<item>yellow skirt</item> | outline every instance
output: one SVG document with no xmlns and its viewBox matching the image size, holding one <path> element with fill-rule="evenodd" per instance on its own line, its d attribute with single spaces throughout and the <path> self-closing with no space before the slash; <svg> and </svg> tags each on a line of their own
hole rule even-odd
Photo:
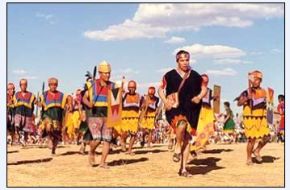
<svg viewBox="0 0 290 190">
<path fill-rule="evenodd" d="M 122 113 L 122 122 L 120 122 L 120 125 L 118 125 L 114 126 L 114 128 L 118 133 L 125 132 L 132 132 L 136 133 L 138 129 L 138 121 L 139 113 L 133 110 L 123 110 Z"/>
<path fill-rule="evenodd" d="M 261 138 L 270 134 L 270 131 L 267 124 L 266 111 L 266 109 L 256 109 L 251 112 L 251 108 L 248 106 L 246 106 L 243 111 L 243 121 L 245 128 L 245 134 L 247 138 Z"/>
<path fill-rule="evenodd" d="M 72 138 L 75 134 L 75 129 L 79 129 L 81 121 L 80 119 L 80 115 L 79 111 L 73 111 L 75 112 L 71 112 L 65 113 L 68 115 L 65 118 L 64 125 L 67 129 L 67 133 L 70 138 Z"/>
<path fill-rule="evenodd" d="M 207 142 L 209 137 L 214 134 L 214 129 L 213 125 L 214 121 L 214 113 L 212 109 L 208 107 L 204 107 L 204 105 L 201 109 L 196 134 L 196 140 L 194 145 L 190 147 L 191 151 L 196 151 L 200 149 L 204 148 Z"/>
<path fill-rule="evenodd" d="M 152 129 L 156 128 L 155 127 L 155 112 L 148 112 L 145 116 L 140 123 L 141 128 L 153 130 Z"/>
</svg>

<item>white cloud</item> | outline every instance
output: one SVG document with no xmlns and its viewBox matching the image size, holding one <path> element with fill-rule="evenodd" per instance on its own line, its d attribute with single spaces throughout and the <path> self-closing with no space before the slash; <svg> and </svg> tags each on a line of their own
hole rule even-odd
<svg viewBox="0 0 290 190">
<path fill-rule="evenodd" d="M 35 16 L 38 18 L 42 19 L 46 21 L 50 24 L 55 24 L 55 20 L 54 17 L 55 19 L 54 15 L 50 14 L 48 14 L 37 12 Z"/>
<path fill-rule="evenodd" d="M 213 61 L 217 64 L 231 64 L 235 65 L 240 64 L 251 64 L 252 62 L 250 61 L 246 61 L 238 59 L 218 59 Z"/>
<path fill-rule="evenodd" d="M 250 54 L 248 55 L 263 55 L 264 53 L 260 51 L 253 51 L 248 53 Z"/>
<path fill-rule="evenodd" d="M 185 42 L 185 39 L 181 37 L 172 36 L 171 38 L 165 41 L 165 43 L 172 44 L 179 44 Z"/>
<path fill-rule="evenodd" d="M 19 77 L 19 79 L 24 79 L 31 80 L 35 80 L 39 78 L 36 76 L 22 76 L 24 77 Z"/>
<path fill-rule="evenodd" d="M 87 38 L 106 41 L 111 40 L 121 40 L 143 38 L 156 38 L 165 37 L 167 32 L 188 30 L 193 31 L 199 30 L 203 27 L 212 26 L 237 27 L 241 28 L 250 26 L 254 24 L 255 20 L 262 19 L 280 18 L 284 16 L 284 9 L 283 4 L 269 4 L 271 3 L 264 4 L 260 3 L 254 4 L 249 4 L 243 3 L 239 4 L 235 3 L 223 4 L 213 3 L 209 4 L 199 3 L 183 4 L 140 4 L 134 16 L 117 25 L 112 25 L 103 30 L 87 31 L 84 34 Z"/>
<path fill-rule="evenodd" d="M 190 60 L 190 65 L 197 63 L 197 60 L 192 58 Z"/>
<path fill-rule="evenodd" d="M 234 76 L 238 73 L 236 71 L 231 68 L 224 68 L 226 69 L 218 70 L 207 70 L 206 73 L 211 75 L 220 76 Z"/>
<path fill-rule="evenodd" d="M 271 49 L 270 52 L 273 54 L 277 54 L 281 53 L 281 50 L 279 49 L 273 48 L 275 49 Z"/>
<path fill-rule="evenodd" d="M 192 57 L 197 58 L 212 58 L 216 59 L 227 58 L 237 58 L 246 55 L 246 54 L 243 50 L 233 47 L 221 45 L 206 45 L 198 44 L 194 44 L 189 46 L 184 46 L 176 49 L 173 53 L 174 54 L 180 50 L 182 49 L 188 51 L 191 55 Z"/>
<path fill-rule="evenodd" d="M 167 68 L 162 68 L 156 71 L 156 72 L 160 73 L 164 73 L 163 74 L 173 69 L 173 67 L 165 67 Z"/>
<path fill-rule="evenodd" d="M 84 36 L 91 39 L 104 41 L 115 40 L 124 40 L 128 39 L 145 38 L 164 37 L 165 37 L 165 33 L 169 30 L 164 28 L 158 27 L 151 27 L 150 25 L 136 22 L 131 20 L 127 20 L 123 23 L 118 25 L 113 25 L 104 30 L 90 31 L 85 31 Z"/>
<path fill-rule="evenodd" d="M 18 70 L 13 70 L 12 72 L 17 75 L 22 75 L 27 73 L 27 71 L 22 69 L 16 69 Z"/>
</svg>

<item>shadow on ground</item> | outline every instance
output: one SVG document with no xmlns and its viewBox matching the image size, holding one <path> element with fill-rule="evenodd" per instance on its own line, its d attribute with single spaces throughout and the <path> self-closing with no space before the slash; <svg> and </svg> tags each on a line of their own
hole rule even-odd
<svg viewBox="0 0 290 190">
<path fill-rule="evenodd" d="M 232 149 L 214 149 L 210 150 L 206 150 L 202 151 L 202 153 L 207 154 L 218 154 L 222 152 L 230 152 L 234 150 Z"/>
<path fill-rule="evenodd" d="M 39 163 L 48 162 L 52 160 L 54 158 L 45 158 L 43 159 L 29 160 L 23 160 L 15 162 L 7 163 L 7 165 L 19 165 L 26 164 L 35 163 Z"/>
<path fill-rule="evenodd" d="M 220 158 L 210 157 L 203 159 L 195 159 L 189 162 L 188 165 L 197 165 L 195 166 L 188 167 L 188 172 L 193 175 L 203 174 L 202 175 L 209 173 L 210 171 L 217 170 L 225 168 L 223 167 L 217 166 L 217 162 L 221 160 Z"/>
<path fill-rule="evenodd" d="M 15 151 L 7 151 L 8 155 L 10 153 L 18 153 L 20 151 L 16 150 L 13 150 Z"/>
<path fill-rule="evenodd" d="M 267 163 L 274 163 L 275 160 L 279 160 L 280 158 L 279 157 L 267 156 L 262 156 L 262 160 L 260 163 L 254 156 L 252 159 L 253 162 L 258 164 Z"/>
</svg>

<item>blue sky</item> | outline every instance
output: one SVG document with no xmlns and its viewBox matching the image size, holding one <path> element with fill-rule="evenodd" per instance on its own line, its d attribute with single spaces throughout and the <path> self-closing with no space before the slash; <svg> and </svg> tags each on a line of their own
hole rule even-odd
<svg viewBox="0 0 290 190">
<path fill-rule="evenodd" d="M 173 53 L 180 49 L 185 49 L 191 52 L 192 68 L 201 73 L 207 73 L 210 79 L 209 88 L 216 84 L 222 86 L 222 101 L 228 100 L 232 103 L 234 111 L 239 111 L 232 101 L 243 90 L 247 87 L 247 72 L 257 69 L 264 73 L 263 87 L 272 87 L 275 91 L 275 101 L 278 94 L 284 94 L 284 12 L 283 4 L 177 4 L 134 4 L 118 3 L 108 4 L 104 3 L 84 4 L 79 3 L 75 4 L 32 3 L 18 4 L 8 4 L 8 81 L 18 84 L 20 78 L 28 78 L 30 91 L 36 93 L 41 90 L 42 81 L 46 82 L 48 77 L 55 76 L 59 78 L 59 90 L 70 94 L 77 88 L 82 87 L 85 79 L 84 75 L 87 70 L 92 71 L 94 66 L 104 59 L 110 62 L 113 70 L 112 80 L 120 80 L 122 75 L 126 75 L 126 80 L 135 79 L 139 85 L 138 91 L 143 94 L 149 85 L 157 85 L 166 70 L 176 67 Z"/>
</svg>

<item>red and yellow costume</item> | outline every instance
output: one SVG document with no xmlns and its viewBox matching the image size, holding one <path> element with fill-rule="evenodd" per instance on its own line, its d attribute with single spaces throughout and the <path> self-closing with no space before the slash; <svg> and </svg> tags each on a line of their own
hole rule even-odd
<svg viewBox="0 0 290 190">
<path fill-rule="evenodd" d="M 118 125 L 114 127 L 117 131 L 118 133 L 125 132 L 129 132 L 136 133 L 138 130 L 139 108 L 140 110 L 141 96 L 137 93 L 133 94 L 125 93 L 124 97 L 123 98 L 122 120 L 122 122 Z"/>
<path fill-rule="evenodd" d="M 144 110 L 144 117 L 142 117 L 140 123 L 140 127 L 151 130 L 155 128 L 155 120 L 156 112 L 158 105 L 159 102 L 159 98 L 155 96 L 152 98 L 146 96 L 142 98 L 142 104 L 148 104 L 148 106 L 146 110 Z M 147 103 L 145 102 L 148 101 Z"/>
<path fill-rule="evenodd" d="M 32 93 L 27 91 L 25 92 L 20 92 L 20 91 L 16 93 L 14 97 L 15 117 L 15 127 L 17 127 L 21 129 L 26 132 L 31 132 L 29 133 L 35 132 L 35 128 L 34 124 L 33 115 L 34 105 L 35 97 Z"/>
</svg>

